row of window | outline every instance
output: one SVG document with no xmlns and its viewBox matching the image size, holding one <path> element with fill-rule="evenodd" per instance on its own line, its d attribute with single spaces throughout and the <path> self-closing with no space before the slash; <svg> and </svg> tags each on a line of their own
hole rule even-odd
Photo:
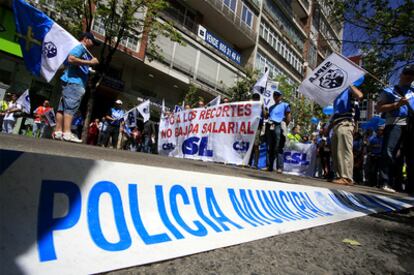
<svg viewBox="0 0 414 275">
<path fill-rule="evenodd" d="M 334 46 L 336 48 L 334 49 L 338 51 L 340 50 L 340 46 L 338 42 L 335 37 L 335 36 L 332 32 L 332 31 L 327 25 L 324 20 L 320 20 L 320 27 L 319 31 L 325 36 L 328 41 L 329 44 Z"/>
<path fill-rule="evenodd" d="M 255 66 L 260 72 L 264 73 L 266 67 L 268 68 L 269 72 L 269 78 L 274 79 L 276 76 L 281 75 L 287 76 L 287 82 L 292 85 L 296 83 L 297 85 L 296 81 L 294 81 L 281 70 L 277 65 L 273 64 L 270 60 L 260 53 L 258 52 L 256 56 L 256 66 Z"/>
<path fill-rule="evenodd" d="M 253 28 L 253 12 L 248 8 L 246 4 L 242 3 L 242 7 L 241 20 L 247 27 L 252 28 Z M 222 0 L 224 5 L 231 11 L 234 13 L 236 13 L 237 4 L 237 0 Z"/>
<path fill-rule="evenodd" d="M 304 35 L 302 35 L 295 29 L 294 24 L 291 19 L 288 19 L 279 8 L 272 0 L 266 0 L 264 3 L 264 9 L 268 11 L 272 16 L 272 17 L 287 33 L 292 41 L 302 50 L 304 49 L 304 39 L 300 38 Z"/>
<path fill-rule="evenodd" d="M 285 42 L 283 42 L 282 38 L 268 26 L 262 22 L 260 26 L 260 36 L 274 49 L 297 71 L 302 74 L 302 66 L 300 58 L 293 52 Z"/>
<path fill-rule="evenodd" d="M 139 41 L 138 35 L 132 35 L 129 37 L 124 37 L 120 42 L 120 44 L 124 47 L 136 52 L 138 51 L 138 47 Z M 105 36 L 105 26 L 103 21 L 99 18 L 95 18 L 93 23 L 92 30 L 104 36 Z"/>
</svg>

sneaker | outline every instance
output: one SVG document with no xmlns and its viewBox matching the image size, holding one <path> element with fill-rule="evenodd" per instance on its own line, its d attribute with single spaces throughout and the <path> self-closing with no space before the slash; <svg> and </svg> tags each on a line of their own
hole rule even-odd
<svg viewBox="0 0 414 275">
<path fill-rule="evenodd" d="M 72 133 L 63 133 L 63 140 L 68 142 L 81 143 L 82 143 L 82 140 L 78 138 Z"/>
<path fill-rule="evenodd" d="M 52 139 L 55 140 L 62 140 L 63 135 L 62 131 L 56 131 L 52 133 Z"/>
<path fill-rule="evenodd" d="M 277 173 L 280 174 L 284 173 L 283 172 L 282 169 L 277 169 Z"/>
<path fill-rule="evenodd" d="M 387 186 L 383 186 L 381 189 L 386 192 L 393 193 L 394 193 L 397 191 L 395 190 L 394 189 Z"/>
</svg>

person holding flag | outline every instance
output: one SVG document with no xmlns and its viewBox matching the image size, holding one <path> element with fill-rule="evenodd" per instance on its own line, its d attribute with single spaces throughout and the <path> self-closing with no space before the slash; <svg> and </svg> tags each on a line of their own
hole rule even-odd
<svg viewBox="0 0 414 275">
<path fill-rule="evenodd" d="M 117 149 L 118 140 L 121 124 L 125 123 L 124 122 L 124 118 L 125 112 L 122 108 L 121 109 L 123 102 L 119 99 L 115 101 L 115 107 L 111 108 L 109 113 L 105 118 L 108 122 L 109 123 L 103 143 L 105 147 L 107 147 L 109 142 L 109 138 L 111 137 L 112 141 L 112 148 Z"/>
<path fill-rule="evenodd" d="M 89 72 L 89 66 L 97 65 L 99 61 L 91 55 L 87 49 L 98 44 L 91 33 L 84 33 L 79 42 L 69 33 L 57 24 L 44 13 L 32 6 L 23 0 L 13 0 L 13 10 L 16 26 L 16 33 L 22 52 L 26 67 L 32 74 L 38 77 L 42 76 L 48 82 L 50 82 L 64 61 L 67 61 L 67 67 L 61 79 L 63 91 L 56 118 L 57 122 L 54 133 L 52 135 L 53 138 L 73 142 L 82 142 L 76 137 L 70 132 L 73 116 L 79 108 L 80 102 L 84 94 Z"/>
<path fill-rule="evenodd" d="M 32 132 L 33 137 L 38 137 L 43 138 L 44 136 L 44 132 L 47 125 L 47 120 L 45 116 L 45 113 L 52 109 L 48 100 L 45 100 L 42 105 L 35 109 L 33 113 L 35 118 L 33 124 L 33 134 Z"/>
<path fill-rule="evenodd" d="M 291 111 L 290 107 L 288 103 L 282 101 L 282 93 L 278 90 L 274 90 L 273 97 L 275 104 L 269 108 L 268 114 L 265 114 L 265 118 L 268 118 L 268 122 L 266 124 L 265 133 L 266 133 L 268 161 L 268 171 L 273 171 L 274 163 L 276 158 L 276 165 L 278 174 L 283 172 L 283 149 L 285 140 L 284 133 L 284 123 L 287 127 L 291 120 Z"/>
<path fill-rule="evenodd" d="M 395 192 L 394 188 L 396 188 L 395 176 L 392 172 L 397 170 L 397 155 L 399 151 L 405 157 L 407 169 L 407 179 L 408 183 L 406 192 L 414 193 L 414 146 L 412 139 L 414 136 L 414 87 L 411 85 L 414 80 L 414 66 L 406 66 L 403 70 L 400 76 L 399 84 L 393 87 L 386 87 L 380 94 L 376 108 L 378 112 L 382 112 L 385 116 L 385 125 L 383 142 L 381 154 L 382 158 L 380 169 L 380 174 L 379 183 L 384 191 Z"/>
<path fill-rule="evenodd" d="M 89 66 L 99 65 L 99 62 L 97 58 L 90 56 L 89 52 L 87 49 L 99 44 L 95 39 L 92 33 L 86 32 L 88 33 L 83 33 L 80 40 L 81 44 L 75 47 L 69 54 L 67 61 L 68 65 L 61 78 L 62 84 L 62 97 L 60 101 L 56 116 L 57 123 L 53 135 L 53 139 L 62 139 L 71 142 L 80 143 L 83 142 L 70 131 L 74 114 L 78 111 L 82 98 L 85 93 L 85 88 L 87 84 L 89 72 Z"/>
<path fill-rule="evenodd" d="M 363 97 L 363 93 L 356 87 L 363 83 L 364 78 L 362 77 L 337 97 L 334 102 L 334 113 L 331 118 L 327 132 L 328 134 L 332 128 L 333 130 L 332 143 L 332 158 L 333 162 L 335 179 L 331 182 L 342 185 L 354 185 L 353 174 L 354 160 L 353 153 L 353 139 L 355 127 L 355 120 L 354 116 L 355 112 L 355 108 L 352 102 L 352 98 L 360 101 Z"/>
</svg>

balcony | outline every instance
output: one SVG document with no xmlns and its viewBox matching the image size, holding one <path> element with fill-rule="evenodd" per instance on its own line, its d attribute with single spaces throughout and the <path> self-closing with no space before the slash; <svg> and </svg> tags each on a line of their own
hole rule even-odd
<svg viewBox="0 0 414 275">
<path fill-rule="evenodd" d="M 251 28 L 238 16 L 237 11 L 234 11 L 224 4 L 223 0 L 188 0 L 186 3 L 203 14 L 203 19 L 201 24 L 223 38 L 224 40 L 240 49 L 245 49 L 254 46 L 256 40 L 257 34 L 254 29 L 257 19 L 255 14 Z"/>
</svg>

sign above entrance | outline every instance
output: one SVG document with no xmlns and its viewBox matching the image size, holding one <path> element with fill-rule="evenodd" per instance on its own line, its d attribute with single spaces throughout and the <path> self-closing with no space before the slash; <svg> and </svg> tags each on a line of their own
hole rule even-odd
<svg viewBox="0 0 414 275">
<path fill-rule="evenodd" d="M 233 61 L 239 65 L 241 61 L 241 57 L 239 53 L 229 46 L 207 30 L 206 28 L 201 25 L 199 25 L 198 32 L 198 36 L 211 45 L 227 57 Z"/>
</svg>

